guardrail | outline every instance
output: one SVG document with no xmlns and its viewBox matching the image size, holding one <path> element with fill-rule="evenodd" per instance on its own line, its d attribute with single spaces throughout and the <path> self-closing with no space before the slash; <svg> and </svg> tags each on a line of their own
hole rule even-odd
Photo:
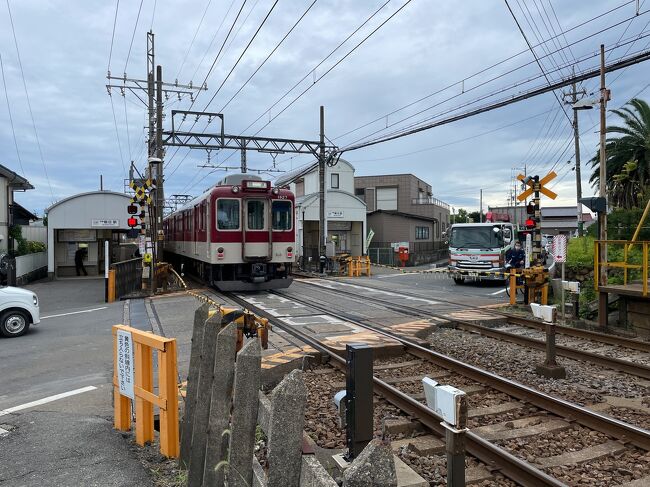
<svg viewBox="0 0 650 487">
<path fill-rule="evenodd" d="M 131 427 L 131 403 L 135 399 L 135 417 L 136 443 L 142 446 L 154 440 L 154 405 L 159 408 L 159 426 L 160 453 L 167 457 L 179 457 L 179 425 L 176 340 L 159 336 L 124 325 L 114 325 L 112 329 L 114 369 L 113 379 L 114 389 L 114 428 L 121 431 L 129 431 Z M 158 354 L 158 395 L 154 394 L 153 350 Z"/>
<path fill-rule="evenodd" d="M 599 290 L 599 276 L 602 269 L 623 269 L 623 286 L 629 286 L 629 271 L 641 271 L 641 280 L 642 294 L 644 297 L 648 296 L 648 261 L 650 241 L 607 240 L 596 240 L 594 243 L 594 279 L 595 291 Z M 623 261 L 604 261 L 603 256 L 608 259 L 610 246 L 623 246 Z M 641 248 L 641 263 L 630 263 L 630 259 L 639 255 L 633 255 L 632 249 L 636 246 Z"/>
<path fill-rule="evenodd" d="M 109 294 L 111 285 L 114 290 L 114 299 L 118 299 L 130 293 L 140 290 L 142 285 L 142 258 L 137 258 L 119 262 L 117 262 L 110 265 L 110 270 L 114 272 L 114 284 L 109 283 Z"/>
</svg>

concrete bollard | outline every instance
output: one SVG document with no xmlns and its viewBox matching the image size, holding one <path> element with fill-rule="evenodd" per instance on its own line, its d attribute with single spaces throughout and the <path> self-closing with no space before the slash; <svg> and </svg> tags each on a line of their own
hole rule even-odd
<svg viewBox="0 0 650 487">
<path fill-rule="evenodd" d="M 187 380 L 184 414 L 181 429 L 180 455 L 179 462 L 181 468 L 185 468 L 189 465 L 193 425 L 193 419 L 198 389 L 198 380 L 200 364 L 201 348 L 205 328 L 205 324 L 208 317 L 209 305 L 203 304 L 196 309 L 194 316 L 194 323 L 191 344 L 190 362 Z"/>
<path fill-rule="evenodd" d="M 188 469 L 188 487 L 202 486 L 210 406 L 210 398 L 212 387 L 217 335 L 220 325 L 221 318 L 220 313 L 216 313 L 206 321 L 201 348 L 201 354 L 197 387 L 198 391 L 194 414 L 190 458 Z"/>
<path fill-rule="evenodd" d="M 307 390 L 302 378 L 302 371 L 294 370 L 274 389 L 271 399 L 271 412 L 269 420 L 268 445 L 268 487 L 282 487 L 299 485 L 301 469 L 302 447 L 302 440 L 304 421 L 304 413 L 307 396 Z"/>
<path fill-rule="evenodd" d="M 367 445 L 358 457 L 357 456 L 343 474 L 343 487 L 372 487 L 376 486 L 387 487 L 397 487 L 397 478 L 395 464 L 392 451 L 389 443 L 385 443 L 378 439 L 374 439 Z"/>
<path fill-rule="evenodd" d="M 247 343 L 239 352 L 236 359 L 235 370 L 233 408 L 231 423 L 229 462 L 227 473 L 227 483 L 229 487 L 247 487 L 251 485 L 253 480 L 252 459 L 254 454 L 255 438 L 258 414 L 261 365 L 261 346 L 259 340 L 255 338 Z"/>
<path fill-rule="evenodd" d="M 237 327 L 235 323 L 230 323 L 219 332 L 217 338 L 210 403 L 209 418 L 206 442 L 203 478 L 203 486 L 224 485 L 224 469 L 216 470 L 217 464 L 221 461 L 226 459 L 227 446 L 228 442 L 224 438 L 223 433 L 229 429 L 229 424 L 232 401 L 234 374 L 234 365 L 236 353 Z"/>
</svg>

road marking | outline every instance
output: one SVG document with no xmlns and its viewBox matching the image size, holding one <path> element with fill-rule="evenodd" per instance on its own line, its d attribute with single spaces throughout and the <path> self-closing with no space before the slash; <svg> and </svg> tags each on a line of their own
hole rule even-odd
<svg viewBox="0 0 650 487">
<path fill-rule="evenodd" d="M 106 306 L 102 307 L 85 310 L 72 312 L 43 316 L 42 315 L 41 320 L 44 319 L 59 317 L 71 315 L 84 313 L 88 313 L 105 309 L 109 308 Z"/>
<path fill-rule="evenodd" d="M 506 292 L 505 288 L 498 291 L 491 293 L 491 295 L 496 295 Z"/>
<path fill-rule="evenodd" d="M 9 408 L 0 411 L 0 416 L 2 416 L 16 412 L 21 410 L 26 409 L 44 404 L 68 397 L 91 391 L 97 389 L 95 386 L 87 386 L 85 387 L 62 393 L 50 396 L 45 398 Z"/>
<path fill-rule="evenodd" d="M 9 434 L 9 431 L 2 428 L 0 428 L 0 437 L 1 437 L 5 436 Z"/>
</svg>

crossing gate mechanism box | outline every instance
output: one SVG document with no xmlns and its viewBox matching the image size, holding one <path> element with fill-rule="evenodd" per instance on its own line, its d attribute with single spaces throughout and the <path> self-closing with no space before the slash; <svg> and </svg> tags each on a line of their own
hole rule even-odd
<svg viewBox="0 0 650 487">
<path fill-rule="evenodd" d="M 462 412 L 462 404 L 466 395 L 463 391 L 452 386 L 446 385 L 440 385 L 434 380 L 425 376 L 422 380 L 428 407 L 441 416 L 444 421 L 456 427 L 461 427 L 465 424 L 466 420 Z"/>
</svg>

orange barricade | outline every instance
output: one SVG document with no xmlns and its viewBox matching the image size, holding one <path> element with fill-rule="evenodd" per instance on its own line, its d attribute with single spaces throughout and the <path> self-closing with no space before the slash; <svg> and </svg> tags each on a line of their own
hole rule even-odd
<svg viewBox="0 0 650 487">
<path fill-rule="evenodd" d="M 114 427 L 121 431 L 129 431 L 131 427 L 131 399 L 120 393 L 120 384 L 118 380 L 118 356 L 122 357 L 122 364 L 129 366 L 130 360 L 123 358 L 133 352 L 133 362 L 130 366 L 135 372 L 133 387 L 135 402 L 136 443 L 142 445 L 154 439 L 154 405 L 160 409 L 160 453 L 167 457 L 177 457 L 179 453 L 179 424 L 177 370 L 176 339 L 167 338 L 124 325 L 114 325 L 112 329 L 113 343 L 114 373 L 113 377 L 114 389 Z M 125 353 L 124 346 L 120 349 L 118 345 L 118 331 L 129 333 L 131 343 L 125 346 L 132 348 Z M 153 353 L 154 349 L 158 356 L 158 387 L 159 395 L 154 395 Z"/>
</svg>

